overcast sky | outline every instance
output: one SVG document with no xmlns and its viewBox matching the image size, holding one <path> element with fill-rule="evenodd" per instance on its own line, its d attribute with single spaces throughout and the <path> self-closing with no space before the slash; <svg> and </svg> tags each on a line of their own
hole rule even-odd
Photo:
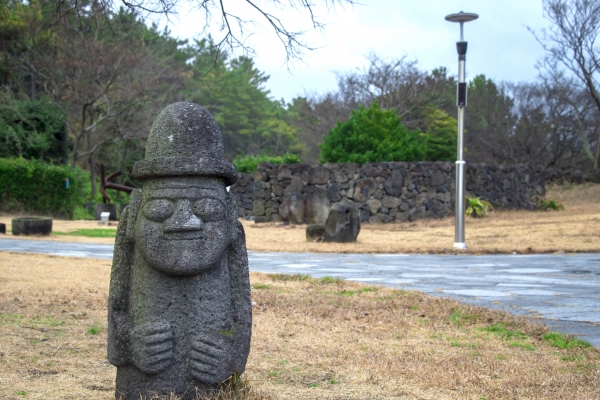
<svg viewBox="0 0 600 400">
<path fill-rule="evenodd" d="M 284 48 L 264 22 L 255 27 L 247 43 L 256 49 L 255 65 L 271 77 L 266 85 L 274 98 L 290 101 L 294 97 L 323 93 L 337 89 L 336 72 L 351 71 L 366 65 L 365 56 L 372 52 L 389 60 L 405 55 L 418 61 L 420 68 L 428 71 L 443 65 L 453 74 L 457 74 L 457 57 L 455 42 L 459 40 L 459 25 L 445 21 L 445 15 L 461 11 L 479 13 L 479 19 L 465 24 L 465 39 L 468 43 L 466 70 L 467 80 L 481 73 L 495 80 L 516 82 L 534 80 L 537 74 L 535 64 L 545 53 L 527 27 L 538 31 L 550 25 L 543 17 L 542 0 L 357 0 L 364 4 L 342 8 L 338 7 L 330 13 L 318 6 L 315 11 L 328 23 L 324 31 L 310 31 L 305 38 L 306 42 L 319 49 L 307 53 L 302 63 L 286 65 Z M 175 37 L 191 39 L 196 36 L 204 22 L 197 14 L 182 11 L 169 27 Z M 310 29 L 309 18 L 306 13 L 291 11 L 283 15 L 284 22 L 293 29 Z M 250 19 L 258 19 L 251 10 L 244 8 L 243 0 L 225 0 L 224 5 Z M 214 37 L 219 38 L 218 23 L 211 28 Z"/>
</svg>

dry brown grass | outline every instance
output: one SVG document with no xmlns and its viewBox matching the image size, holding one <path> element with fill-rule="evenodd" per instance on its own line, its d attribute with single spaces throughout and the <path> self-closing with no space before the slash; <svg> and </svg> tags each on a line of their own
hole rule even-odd
<svg viewBox="0 0 600 400">
<path fill-rule="evenodd" d="M 546 198 L 563 202 L 566 211 L 557 212 L 496 210 L 483 219 L 470 218 L 466 220 L 466 240 L 468 247 L 467 253 L 478 254 L 512 253 L 583 252 L 600 252 L 600 184 L 587 184 L 583 185 L 550 187 Z M 320 243 L 307 243 L 305 236 L 305 226 L 287 226 L 244 222 L 247 234 L 248 249 L 260 251 L 322 252 L 351 253 L 453 253 L 454 231 L 454 218 L 445 218 L 440 220 L 420 220 L 413 222 L 386 224 L 363 224 L 357 242 L 348 244 Z"/>
<path fill-rule="evenodd" d="M 582 185 L 549 186 L 546 198 L 559 201 L 565 206 L 565 211 L 557 212 L 496 210 L 484 219 L 468 218 L 466 222 L 466 240 L 468 247 L 467 253 L 476 254 L 519 253 L 588 252 L 600 252 L 600 185 L 591 183 Z M 243 220 L 247 238 L 247 249 L 257 251 L 295 252 L 376 253 L 456 253 L 452 247 L 454 240 L 454 218 L 445 218 L 440 220 L 421 220 L 413 222 L 386 224 L 363 224 L 357 242 L 347 244 L 306 242 L 304 225 L 258 224 Z M 99 228 L 98 221 L 68 221 L 54 220 L 53 231 L 68 232 L 83 228 Z M 114 239 L 54 235 L 48 238 L 33 237 L 33 239 L 105 243 L 113 243 Z M 3 215 L 0 219 L 10 229 L 11 215 Z"/>
<path fill-rule="evenodd" d="M 522 318 L 421 294 L 334 280 L 290 280 L 290 276 L 252 275 L 254 314 L 252 347 L 245 378 L 253 391 L 243 399 L 540 399 L 597 399 L 600 392 L 600 351 L 592 348 L 557 349 L 540 338 L 545 329 Z M 106 335 L 107 297 L 110 261 L 0 252 L 0 399 L 113 399 L 115 369 L 106 361 Z M 528 337 L 505 338 L 479 329 L 503 322 L 510 330 L 524 332 Z"/>
</svg>

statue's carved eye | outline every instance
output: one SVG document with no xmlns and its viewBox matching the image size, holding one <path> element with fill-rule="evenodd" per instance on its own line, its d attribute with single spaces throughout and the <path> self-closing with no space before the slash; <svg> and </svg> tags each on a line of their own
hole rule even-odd
<svg viewBox="0 0 600 400">
<path fill-rule="evenodd" d="M 172 202 L 168 200 L 164 199 L 156 199 L 148 202 L 144 205 L 143 210 L 144 215 L 150 220 L 156 222 L 162 222 L 171 216 L 174 212 L 174 206 Z"/>
<path fill-rule="evenodd" d="M 210 222 L 217 221 L 221 220 L 225 218 L 225 209 L 222 203 L 218 200 L 214 198 L 208 197 L 199 200 L 195 202 L 193 206 L 193 210 L 194 214 L 201 218 L 203 222 Z"/>
</svg>

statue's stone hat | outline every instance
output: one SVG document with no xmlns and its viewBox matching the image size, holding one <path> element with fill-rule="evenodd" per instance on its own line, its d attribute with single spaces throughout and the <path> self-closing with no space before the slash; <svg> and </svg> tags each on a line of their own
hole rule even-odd
<svg viewBox="0 0 600 400">
<path fill-rule="evenodd" d="M 155 177 L 174 176 L 217 176 L 223 178 L 228 186 L 234 183 L 238 177 L 234 165 L 225 160 L 221 133 L 216 122 L 211 114 L 201 106 L 193 103 L 179 102 L 167 106 L 159 115 L 154 123 L 149 135 L 146 148 L 145 159 L 135 163 L 132 174 L 136 178 L 142 180 Z"/>
</svg>

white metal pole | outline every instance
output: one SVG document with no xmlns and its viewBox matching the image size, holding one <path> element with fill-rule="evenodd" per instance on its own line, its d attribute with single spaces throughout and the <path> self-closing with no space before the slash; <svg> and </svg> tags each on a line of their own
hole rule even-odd
<svg viewBox="0 0 600 400">
<path fill-rule="evenodd" d="M 465 63 L 467 43 L 463 41 L 463 22 L 460 23 L 461 37 L 461 41 L 457 44 L 457 48 L 459 55 L 459 70 L 457 96 L 458 118 L 456 176 L 455 215 L 455 242 L 452 248 L 461 249 L 467 249 L 465 238 L 465 170 L 466 164 L 464 160 L 464 107 L 466 103 Z"/>
<path fill-rule="evenodd" d="M 464 146 L 464 108 L 467 103 L 467 89 L 465 79 L 465 66 L 467 47 L 467 43 L 464 39 L 463 32 L 463 26 L 465 22 L 473 21 L 479 17 L 478 14 L 461 12 L 448 15 L 444 18 L 448 21 L 460 23 L 460 40 L 457 44 L 457 50 L 459 58 L 459 69 L 457 89 L 458 122 L 457 143 L 456 179 L 455 208 L 455 242 L 453 247 L 457 249 L 466 249 L 465 234 L 465 173 L 466 165 L 463 152 Z"/>
</svg>

